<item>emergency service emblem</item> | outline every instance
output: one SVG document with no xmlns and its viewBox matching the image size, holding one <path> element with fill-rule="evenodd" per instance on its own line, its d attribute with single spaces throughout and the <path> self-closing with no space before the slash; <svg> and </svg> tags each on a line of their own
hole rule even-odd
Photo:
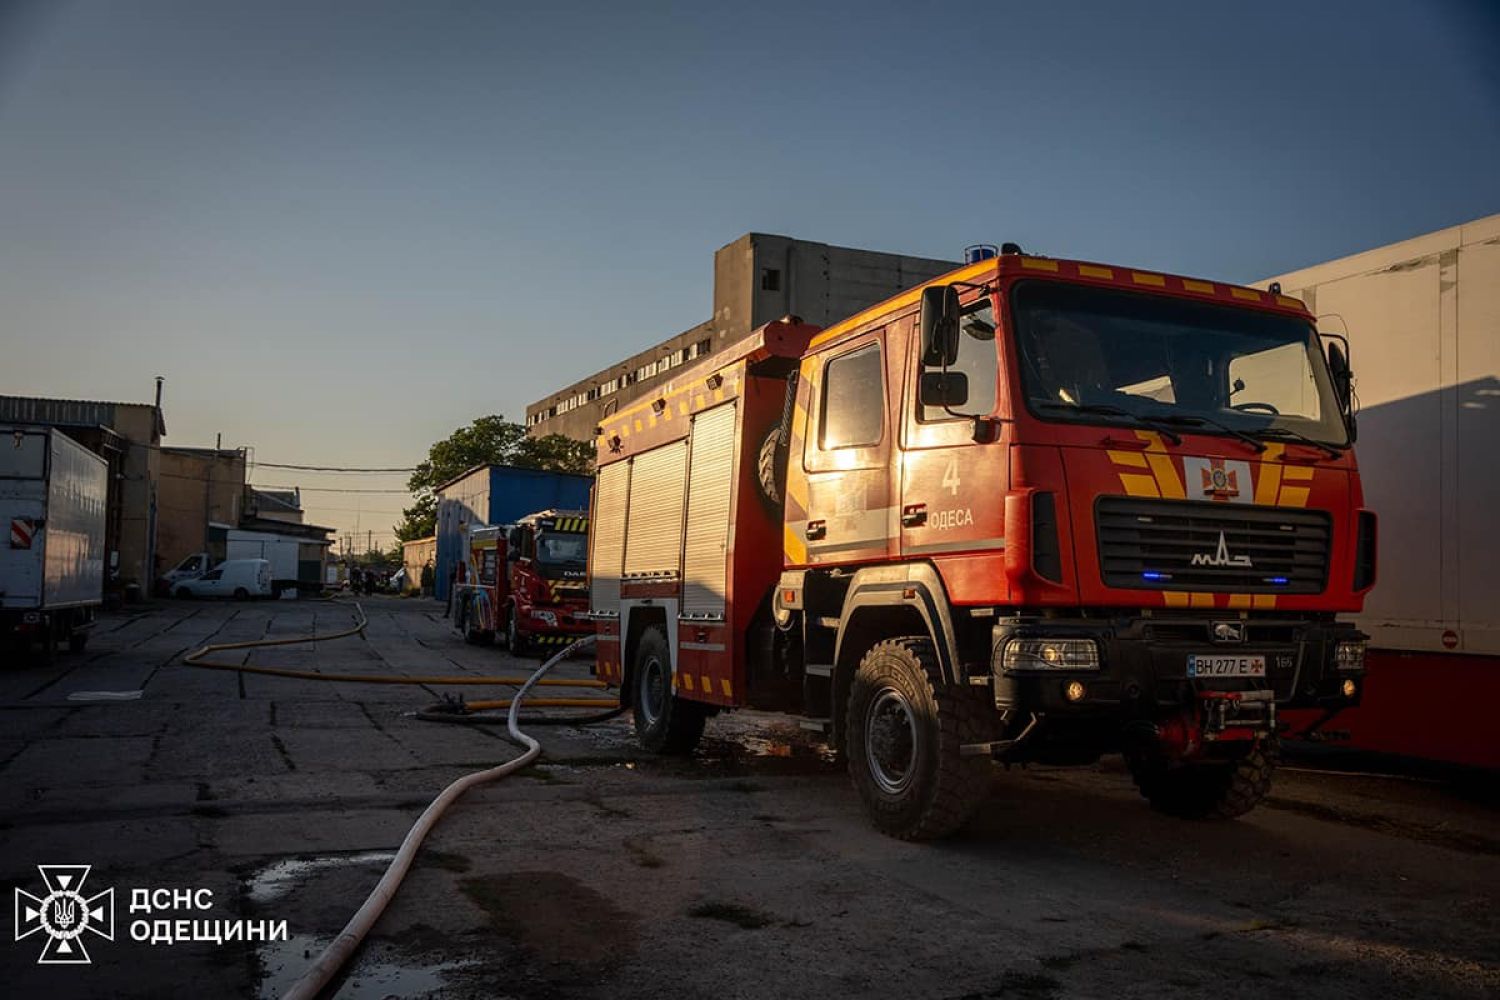
<svg viewBox="0 0 1500 1000">
<path fill-rule="evenodd" d="M 91 959 L 85 946 L 85 935 L 92 934 L 112 942 L 114 935 L 114 889 L 108 889 L 91 896 L 84 896 L 83 890 L 92 865 L 37 865 L 48 893 L 40 898 L 19 888 L 14 889 L 14 916 L 15 940 L 20 941 L 42 931 L 46 937 L 37 964 L 89 964 Z"/>
<path fill-rule="evenodd" d="M 1253 494 L 1250 465 L 1246 461 L 1215 458 L 1185 457 L 1183 461 L 1187 490 L 1199 498 L 1220 502 L 1250 503 Z"/>
</svg>

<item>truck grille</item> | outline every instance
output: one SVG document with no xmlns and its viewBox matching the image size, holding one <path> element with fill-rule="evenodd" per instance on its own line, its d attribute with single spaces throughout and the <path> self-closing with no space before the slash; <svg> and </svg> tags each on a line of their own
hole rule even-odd
<svg viewBox="0 0 1500 1000">
<path fill-rule="evenodd" d="M 1103 497 L 1097 501 L 1095 511 L 1103 582 L 1110 587 L 1164 590 L 1206 590 L 1248 593 L 1316 593 L 1323 590 L 1326 579 L 1332 521 L 1324 511 L 1205 502 Z"/>
</svg>

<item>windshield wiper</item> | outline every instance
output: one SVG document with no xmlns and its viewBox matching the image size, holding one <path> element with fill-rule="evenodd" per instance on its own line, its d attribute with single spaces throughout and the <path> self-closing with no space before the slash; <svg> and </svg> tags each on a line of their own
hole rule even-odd
<svg viewBox="0 0 1500 1000">
<path fill-rule="evenodd" d="M 1116 406 L 1105 404 L 1075 404 L 1058 401 L 1039 401 L 1034 405 L 1045 409 L 1111 416 L 1124 417 L 1141 425 L 1157 431 L 1165 437 L 1174 445 L 1181 445 L 1181 437 L 1169 426 L 1158 419 L 1131 412 Z"/>
<path fill-rule="evenodd" d="M 1329 457 L 1336 458 L 1342 456 L 1342 451 L 1334 446 L 1311 438 L 1296 431 L 1283 427 L 1268 427 L 1251 432 L 1259 438 L 1268 438 L 1289 440 L 1323 450 Z"/>
<path fill-rule="evenodd" d="M 1215 428 L 1246 443 L 1258 453 L 1266 451 L 1266 446 L 1260 440 L 1245 432 L 1236 429 L 1211 418 L 1199 416 L 1174 415 L 1157 415 L 1153 418 L 1165 423 L 1181 426 L 1207 426 Z"/>
</svg>

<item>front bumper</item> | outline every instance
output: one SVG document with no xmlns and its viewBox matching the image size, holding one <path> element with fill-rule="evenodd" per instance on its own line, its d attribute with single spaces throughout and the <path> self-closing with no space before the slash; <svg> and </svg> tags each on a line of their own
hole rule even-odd
<svg viewBox="0 0 1500 1000">
<path fill-rule="evenodd" d="M 1339 669 L 1334 661 L 1337 643 L 1366 638 L 1351 623 L 1269 616 L 1239 619 L 1221 613 L 1217 616 L 1180 614 L 1102 618 L 1050 618 L 1019 616 L 996 621 L 992 633 L 991 682 L 997 709 L 1067 718 L 1153 719 L 1167 709 L 1191 704 L 1209 692 L 1269 691 L 1277 708 L 1345 708 L 1357 705 L 1362 695 L 1364 669 Z M 1015 639 L 1090 639 L 1098 645 L 1098 667 L 1093 669 L 1004 669 L 1003 656 L 1007 641 Z M 1265 678 L 1195 678 L 1187 676 L 1188 656 L 1214 654 L 1263 655 L 1266 659 Z M 1234 622 L 1243 628 L 1243 642 L 1215 642 L 1215 624 Z M 1345 694 L 1345 681 L 1353 681 L 1353 694 Z"/>
</svg>

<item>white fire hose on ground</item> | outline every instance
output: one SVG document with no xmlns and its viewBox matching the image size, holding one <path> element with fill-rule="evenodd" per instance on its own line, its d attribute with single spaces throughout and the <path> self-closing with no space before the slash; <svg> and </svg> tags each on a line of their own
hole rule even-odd
<svg viewBox="0 0 1500 1000">
<path fill-rule="evenodd" d="M 449 807 L 470 788 L 506 777 L 530 765 L 540 755 L 541 744 L 518 728 L 521 703 L 529 692 L 558 663 L 575 652 L 594 645 L 593 635 L 575 641 L 545 661 L 527 678 L 508 705 L 507 725 L 510 738 L 525 749 L 519 757 L 493 768 L 466 775 L 450 784 L 431 802 L 407 834 L 393 860 L 366 900 L 337 936 L 283 996 L 283 1000 L 313 1000 L 334 980 L 395 896 L 423 842 Z M 356 605 L 359 621 L 352 630 L 328 635 L 230 643 L 202 647 L 183 659 L 192 666 L 330 681 L 393 683 L 506 683 L 510 678 L 401 678 L 325 675 L 275 668 L 246 666 L 207 660 L 208 654 L 224 650 L 327 640 L 361 632 L 365 626 L 363 611 Z M 584 681 L 581 686 L 593 686 L 598 682 Z M 577 722 L 598 721 L 593 716 Z"/>
<path fill-rule="evenodd" d="M 587 636 L 571 644 L 541 664 L 514 696 L 510 705 L 507 719 L 509 736 L 526 749 L 519 757 L 493 768 L 469 774 L 451 783 L 433 800 L 407 834 L 389 867 L 363 904 L 337 936 L 283 996 L 283 1000 L 312 1000 L 322 992 L 348 961 L 394 897 L 409 869 L 423 841 L 451 804 L 472 787 L 503 778 L 531 764 L 541 752 L 541 745 L 518 728 L 520 706 L 528 691 L 556 664 L 571 654 L 592 645 L 595 637 Z"/>
</svg>

